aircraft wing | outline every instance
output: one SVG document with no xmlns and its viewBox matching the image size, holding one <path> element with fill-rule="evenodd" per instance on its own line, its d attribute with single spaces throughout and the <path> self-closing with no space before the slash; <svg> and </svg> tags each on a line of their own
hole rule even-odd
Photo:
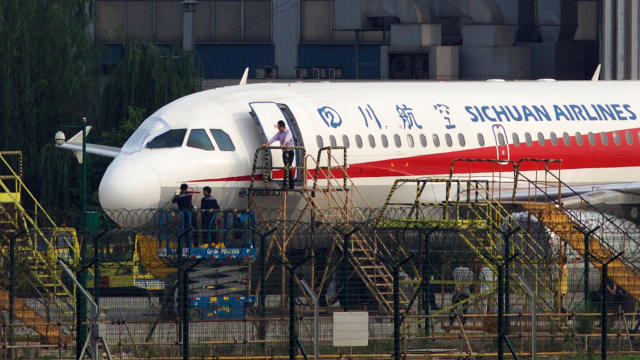
<svg viewBox="0 0 640 360">
<path fill-rule="evenodd" d="M 80 163 L 82 163 L 82 150 L 83 146 L 82 141 L 82 132 L 78 133 L 68 140 L 65 141 L 63 133 L 59 132 L 56 135 L 56 147 L 72 151 Z M 110 146 L 86 143 L 86 153 L 106 157 L 115 158 L 120 152 L 120 148 Z M 92 127 L 87 125 L 86 132 L 88 134 Z"/>
</svg>

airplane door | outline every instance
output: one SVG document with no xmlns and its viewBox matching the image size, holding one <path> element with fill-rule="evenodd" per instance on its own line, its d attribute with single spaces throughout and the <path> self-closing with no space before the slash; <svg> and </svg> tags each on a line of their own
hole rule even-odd
<svg viewBox="0 0 640 360">
<path fill-rule="evenodd" d="M 505 129 L 502 125 L 496 124 L 492 126 L 493 135 L 496 147 L 496 160 L 510 160 L 510 153 L 507 134 Z"/>
<path fill-rule="evenodd" d="M 302 145 L 299 134 L 300 134 L 297 124 L 288 110 L 285 113 L 279 104 L 272 102 L 251 102 L 249 105 L 251 109 L 251 114 L 258 124 L 258 128 L 261 133 L 264 144 L 278 132 L 277 125 L 278 121 L 283 120 L 288 128 L 292 131 L 294 146 Z M 283 167 L 282 154 L 281 150 L 268 150 L 270 153 L 271 165 L 275 167 Z M 293 166 L 301 166 L 302 161 L 302 157 L 299 151 L 294 151 L 294 157 Z M 298 180 L 299 172 L 294 170 L 294 181 Z M 272 180 L 283 180 L 283 175 L 279 175 Z"/>
</svg>

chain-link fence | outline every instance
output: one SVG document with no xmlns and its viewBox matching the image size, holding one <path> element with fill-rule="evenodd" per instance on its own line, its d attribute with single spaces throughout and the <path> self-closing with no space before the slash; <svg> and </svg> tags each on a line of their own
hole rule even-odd
<svg viewBox="0 0 640 360">
<path fill-rule="evenodd" d="M 512 352 L 520 357 L 601 353 L 605 332 L 607 354 L 638 354 L 640 318 L 635 291 L 640 290 L 640 283 L 622 282 L 614 276 L 600 280 L 604 267 L 594 260 L 585 267 L 585 252 L 571 247 L 559 229 L 546 225 L 541 216 L 515 208 L 490 219 L 480 217 L 475 209 L 457 209 L 466 219 L 451 222 L 447 208 L 434 206 L 415 209 L 409 206 L 386 210 L 351 208 L 358 216 L 329 219 L 318 210 L 270 211 L 228 210 L 182 212 L 145 210 L 109 212 L 94 230 L 80 234 L 84 262 L 65 261 L 73 272 L 88 268 L 87 290 L 101 309 L 98 318 L 91 316 L 91 301 L 88 309 L 89 351 L 96 334 L 103 338 L 115 358 L 165 359 L 194 358 L 256 359 L 301 357 L 340 358 L 438 358 L 495 357 Z M 77 355 L 74 298 L 52 286 L 43 297 L 44 280 L 34 260 L 19 251 L 22 234 L 13 234 L 18 241 L 3 243 L 2 264 L 5 273 L 0 300 L 2 312 L 2 358 L 73 358 Z M 631 262 L 639 252 L 608 226 L 600 226 L 593 236 L 612 245 Z M 617 218 L 617 227 L 636 239 L 640 238 L 635 224 Z M 59 279 L 73 293 L 72 279 L 60 269 Z M 52 304 L 70 302 L 69 312 L 60 312 Z M 593 214 L 589 218 L 594 227 L 604 223 Z M 131 226 L 116 229 L 111 219 Z"/>
</svg>

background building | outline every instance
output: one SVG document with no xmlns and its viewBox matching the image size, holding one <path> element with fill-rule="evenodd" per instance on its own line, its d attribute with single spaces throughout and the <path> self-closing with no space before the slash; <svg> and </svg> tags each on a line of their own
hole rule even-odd
<svg viewBox="0 0 640 360">
<path fill-rule="evenodd" d="M 598 63 L 603 63 L 603 79 L 638 79 L 638 26 L 640 1 L 630 0 L 238 0 L 124 0 L 95 0 L 95 39 L 106 46 L 105 65 L 116 63 L 122 55 L 122 44 L 126 38 L 150 41 L 163 45 L 193 47 L 202 62 L 206 78 L 223 83 L 223 79 L 238 79 L 247 65 L 251 68 L 250 78 L 391 79 L 534 79 L 538 78 L 583 79 L 590 77 Z"/>
</svg>

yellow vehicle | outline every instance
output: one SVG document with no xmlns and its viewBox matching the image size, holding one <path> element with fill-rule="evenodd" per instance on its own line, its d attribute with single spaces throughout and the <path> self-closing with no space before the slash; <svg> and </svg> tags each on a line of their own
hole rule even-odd
<svg viewBox="0 0 640 360">
<path fill-rule="evenodd" d="M 114 293 L 140 290 L 155 291 L 163 290 L 166 274 L 176 270 L 159 260 L 157 253 L 157 240 L 128 230 L 117 229 L 109 232 L 100 237 L 100 264 L 99 285 L 102 292 Z M 93 261 L 94 252 L 92 239 L 88 237 L 87 250 L 89 261 Z M 94 283 L 92 274 L 89 274 L 88 288 L 93 288 Z"/>
</svg>

